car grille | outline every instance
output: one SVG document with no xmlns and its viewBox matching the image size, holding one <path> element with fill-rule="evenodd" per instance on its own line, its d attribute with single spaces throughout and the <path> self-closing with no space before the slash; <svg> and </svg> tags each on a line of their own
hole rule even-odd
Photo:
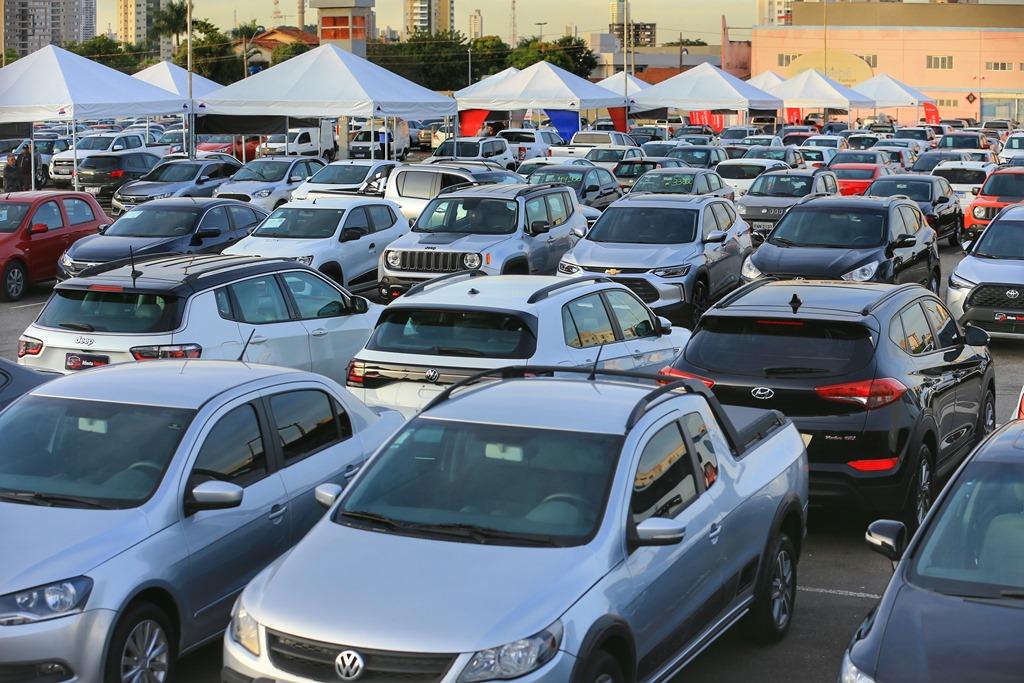
<svg viewBox="0 0 1024 683">
<path fill-rule="evenodd" d="M 73 160 L 53 160 L 54 172 L 64 175 L 69 175 L 72 173 L 74 166 Z"/>
<path fill-rule="evenodd" d="M 620 278 L 616 280 L 630 289 L 646 303 L 651 303 L 659 300 L 659 294 L 657 290 L 651 283 L 644 279 L 638 278 Z"/>
<path fill-rule="evenodd" d="M 88 268 L 89 268 L 103 264 L 100 262 L 85 262 L 72 260 L 70 268 L 65 269 L 71 274 L 76 274 Z"/>
<path fill-rule="evenodd" d="M 618 268 L 611 266 L 579 266 L 584 272 L 607 274 L 607 270 L 616 270 L 620 273 L 629 274 L 635 274 L 644 273 L 652 269 L 649 268 Z"/>
<path fill-rule="evenodd" d="M 400 251 L 400 265 L 396 268 L 389 266 L 392 270 L 439 273 L 447 273 L 462 270 L 462 253 L 446 251 Z"/>
<path fill-rule="evenodd" d="M 1024 310 L 1024 285 L 980 285 L 973 290 L 967 302 L 967 307 L 982 307 L 1015 310 Z M 1016 292 L 1016 296 L 1008 296 L 1007 292 Z"/>
<path fill-rule="evenodd" d="M 250 195 L 237 193 L 238 194 L 226 193 L 221 193 L 216 196 L 220 199 L 232 199 L 247 202 L 251 201 Z"/>
<path fill-rule="evenodd" d="M 269 656 L 274 666 L 291 674 L 319 681 L 338 681 L 339 677 L 335 669 L 335 660 L 340 653 L 351 649 L 362 657 L 365 667 L 359 679 L 360 683 L 437 682 L 441 680 L 454 662 L 456 654 L 424 654 L 362 649 L 308 640 L 268 630 L 268 646 Z"/>
</svg>

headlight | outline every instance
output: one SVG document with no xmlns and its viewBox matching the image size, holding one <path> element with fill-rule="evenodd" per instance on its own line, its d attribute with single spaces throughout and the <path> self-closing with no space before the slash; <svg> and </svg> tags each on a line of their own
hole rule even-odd
<svg viewBox="0 0 1024 683">
<path fill-rule="evenodd" d="M 0 626 L 23 624 L 55 618 L 81 612 L 86 602 L 93 585 L 92 580 L 86 577 L 79 577 L 34 588 L 24 591 L 0 596 Z"/>
<path fill-rule="evenodd" d="M 387 251 L 385 256 L 387 265 L 392 268 L 396 268 L 400 267 L 401 263 L 401 253 L 397 251 Z"/>
<path fill-rule="evenodd" d="M 71 268 L 73 265 L 73 261 L 67 252 L 64 252 L 60 258 L 60 264 L 66 268 Z"/>
<path fill-rule="evenodd" d="M 259 623 L 242 607 L 240 597 L 232 612 L 232 618 L 230 626 L 230 635 L 233 640 L 255 656 L 260 656 Z"/>
<path fill-rule="evenodd" d="M 653 274 L 659 277 L 666 278 L 672 278 L 685 276 L 690 270 L 691 267 L 688 263 L 683 265 L 671 266 L 652 270 Z"/>
<path fill-rule="evenodd" d="M 264 198 L 269 197 L 272 193 L 272 189 L 265 189 L 254 192 L 252 196 L 255 198 Z"/>
<path fill-rule="evenodd" d="M 876 261 L 859 267 L 841 276 L 843 280 L 863 282 L 871 280 L 876 274 L 880 262 Z"/>
<path fill-rule="evenodd" d="M 752 263 L 752 257 L 748 256 L 744 261 L 741 268 L 741 274 L 743 278 L 750 280 L 754 280 L 762 276 L 762 272 Z"/>
<path fill-rule="evenodd" d="M 462 259 L 463 265 L 466 269 L 474 270 L 478 268 L 482 265 L 482 258 L 480 254 L 476 253 L 468 253 L 463 255 Z"/>
<path fill-rule="evenodd" d="M 294 260 L 305 265 L 311 265 L 314 259 L 314 255 L 305 256 L 295 257 Z"/>
<path fill-rule="evenodd" d="M 981 206 L 977 206 L 972 209 L 972 213 L 975 218 L 983 219 L 986 217 L 987 213 L 986 207 Z"/>
<path fill-rule="evenodd" d="M 564 274 L 575 274 L 580 272 L 581 268 L 577 265 L 568 261 L 563 260 L 558 263 L 557 270 L 558 272 Z"/>
<path fill-rule="evenodd" d="M 858 669 L 858 668 L 851 662 L 848 651 L 844 656 L 841 666 L 838 683 L 876 683 L 874 679 Z"/>
<path fill-rule="evenodd" d="M 563 630 L 560 622 L 555 622 L 552 626 L 533 636 L 498 647 L 476 652 L 458 679 L 458 683 L 467 683 L 516 678 L 536 670 L 551 660 L 558 651 Z"/>
<path fill-rule="evenodd" d="M 966 289 L 971 289 L 977 284 L 958 276 L 954 273 L 948 277 L 948 285 L 950 289 L 955 289 L 959 290 Z"/>
</svg>

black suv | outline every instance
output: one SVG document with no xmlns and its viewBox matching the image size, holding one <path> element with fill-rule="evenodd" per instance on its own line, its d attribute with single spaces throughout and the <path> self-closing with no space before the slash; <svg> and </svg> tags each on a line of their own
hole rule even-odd
<svg viewBox="0 0 1024 683">
<path fill-rule="evenodd" d="M 935 230 L 929 226 L 916 202 L 904 197 L 871 198 L 861 197 L 820 198 L 794 206 L 782 216 L 763 244 L 743 264 L 742 275 L 748 282 L 763 276 L 843 280 L 859 282 L 910 283 L 924 285 L 937 294 L 941 280 L 939 255 Z"/>
<path fill-rule="evenodd" d="M 898 512 L 912 526 L 924 518 L 938 489 L 936 479 L 952 472 L 980 439 L 995 428 L 994 368 L 985 331 L 972 325 L 962 329 L 936 295 L 916 285 L 766 280 L 746 286 L 723 299 L 704 314 L 682 354 L 662 374 L 702 379 L 724 403 L 779 409 L 794 421 L 808 445 L 811 501 L 873 511 Z"/>
<path fill-rule="evenodd" d="M 88 156 L 79 163 L 78 174 L 79 185 L 83 191 L 93 194 L 104 209 L 110 210 L 113 194 L 122 186 L 129 182 L 137 180 L 149 173 L 162 159 L 148 152 L 130 152 L 121 154 L 108 154 Z"/>
<path fill-rule="evenodd" d="M 964 238 L 964 214 L 954 191 L 946 179 L 938 176 L 906 173 L 881 177 L 873 181 L 863 195 L 870 197 L 881 197 L 904 196 L 917 203 L 929 226 L 936 231 L 938 239 L 947 238 L 950 246 L 959 248 Z"/>
</svg>

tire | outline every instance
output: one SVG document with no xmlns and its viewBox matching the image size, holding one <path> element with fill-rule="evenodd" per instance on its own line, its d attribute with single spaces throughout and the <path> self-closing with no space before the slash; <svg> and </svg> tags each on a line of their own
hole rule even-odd
<svg viewBox="0 0 1024 683">
<path fill-rule="evenodd" d="M 341 287 L 344 287 L 344 276 L 339 266 L 329 265 L 319 270 L 321 272 Z"/>
<path fill-rule="evenodd" d="M 625 683 L 626 679 L 617 660 L 607 652 L 599 649 L 588 662 L 581 683 Z"/>
<path fill-rule="evenodd" d="M 961 216 L 957 220 L 957 225 L 952 234 L 948 238 L 948 243 L 950 247 L 959 248 L 963 240 L 964 224 L 963 217 Z"/>
<path fill-rule="evenodd" d="M 909 534 L 913 534 L 923 520 L 934 501 L 936 491 L 935 482 L 934 457 L 930 449 L 926 444 L 922 444 L 919 450 L 918 460 L 913 465 L 915 469 L 901 518 L 908 530 Z"/>
<path fill-rule="evenodd" d="M 138 661 L 135 653 L 141 651 L 144 670 L 150 674 L 149 679 L 144 676 L 138 679 L 149 682 L 166 683 L 173 679 L 174 661 L 176 657 L 176 634 L 164 612 L 151 603 L 142 602 L 131 606 L 121 618 L 112 634 L 104 667 L 104 683 L 123 683 L 136 680 L 130 676 L 132 663 Z"/>
<path fill-rule="evenodd" d="M 23 297 L 28 288 L 28 276 L 27 271 L 24 266 L 20 262 L 14 261 L 7 265 L 2 274 L 2 281 L 0 281 L 0 300 L 7 301 L 18 301 Z"/>
<path fill-rule="evenodd" d="M 703 313 L 708 309 L 708 289 L 706 284 L 703 280 L 699 280 L 695 283 L 691 301 L 691 309 L 690 326 L 691 330 L 695 327 Z"/>
<path fill-rule="evenodd" d="M 745 633 L 750 639 L 765 643 L 775 643 L 783 639 L 790 629 L 795 611 L 797 576 L 797 556 L 794 544 L 787 534 L 780 532 L 771 547 L 771 552 L 765 559 L 765 566 L 756 589 L 755 600 L 744 624 Z"/>
<path fill-rule="evenodd" d="M 976 437 L 975 444 L 979 443 L 989 434 L 994 431 L 996 426 L 995 397 L 991 388 L 986 388 L 981 410 L 978 417 L 978 422 L 976 428 Z"/>
<path fill-rule="evenodd" d="M 927 288 L 937 296 L 939 296 L 941 287 L 941 279 L 939 273 L 936 271 L 932 271 L 931 275 L 930 275 Z"/>
</svg>

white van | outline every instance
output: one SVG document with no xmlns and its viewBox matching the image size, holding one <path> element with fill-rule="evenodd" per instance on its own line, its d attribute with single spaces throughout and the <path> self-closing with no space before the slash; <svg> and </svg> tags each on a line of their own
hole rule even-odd
<svg viewBox="0 0 1024 683">
<path fill-rule="evenodd" d="M 336 158 L 338 149 L 337 138 L 335 132 L 335 123 L 333 119 L 321 119 L 319 127 L 301 127 L 289 128 L 286 144 L 285 134 L 270 135 L 260 147 L 259 152 L 261 156 L 267 156 L 294 155 L 320 157 L 329 161 Z"/>
<path fill-rule="evenodd" d="M 388 132 L 386 141 L 384 132 L 385 126 L 383 120 L 374 120 L 372 128 L 368 122 L 352 138 L 349 144 L 349 159 L 394 159 L 405 160 L 410 151 L 410 135 L 407 121 L 397 120 L 388 122 Z"/>
</svg>

